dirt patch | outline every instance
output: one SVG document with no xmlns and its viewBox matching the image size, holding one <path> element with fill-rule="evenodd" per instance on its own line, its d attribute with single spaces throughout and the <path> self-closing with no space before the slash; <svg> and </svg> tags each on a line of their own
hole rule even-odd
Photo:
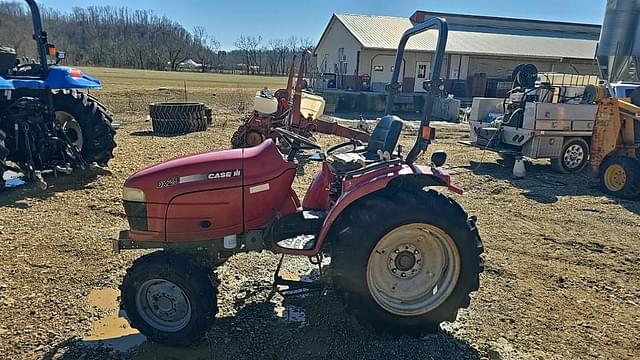
<svg viewBox="0 0 640 360">
<path fill-rule="evenodd" d="M 467 190 L 462 196 L 450 194 L 470 213 L 478 216 L 478 226 L 486 248 L 486 271 L 482 276 L 480 290 L 473 297 L 470 308 L 461 312 L 456 322 L 444 325 L 441 333 L 420 338 L 389 338 L 354 323 L 331 292 L 293 299 L 272 298 L 272 280 L 278 257 L 267 252 L 239 255 L 217 269 L 220 295 L 216 323 L 201 346 L 182 350 L 144 343 L 125 353 L 95 344 L 106 339 L 136 336 L 116 311 L 116 289 L 133 260 L 145 252 L 112 253 L 110 239 L 127 225 L 120 200 L 122 183 L 130 174 L 156 162 L 182 155 L 229 148 L 231 135 L 238 124 L 238 98 L 248 91 L 228 89 L 212 98 L 213 89 L 193 90 L 193 100 L 216 101 L 216 124 L 207 131 L 175 137 L 134 136 L 151 128 L 143 108 L 147 102 L 165 99 L 151 95 L 140 100 L 136 89 L 132 96 L 100 94 L 122 126 L 117 135 L 116 157 L 105 174 L 79 173 L 50 180 L 50 188 L 39 192 L 28 185 L 5 191 L 0 196 L 0 318 L 0 358 L 24 359 L 102 359 L 125 358 L 154 359 L 212 359 L 262 358 L 269 359 L 328 358 L 478 359 L 483 358 L 563 358 L 639 359 L 640 355 L 640 244 L 638 240 L 640 204 L 604 197 L 597 189 L 597 181 L 586 175 L 556 175 L 545 162 L 527 163 L 528 177 L 522 180 L 511 179 L 511 162 L 496 155 L 456 144 L 466 136 L 464 127 L 442 127 L 432 149 L 446 149 L 455 182 Z M 293 185 L 301 197 L 319 166 L 316 162 L 305 165 Z M 284 271 L 294 274 L 306 274 L 312 269 L 305 258 L 286 260 Z M 287 321 L 287 306 L 304 312 L 304 321 Z M 405 150 L 410 147 L 414 135 L 408 131 L 401 137 Z M 338 140 L 321 134 L 317 140 L 325 146 Z"/>
</svg>

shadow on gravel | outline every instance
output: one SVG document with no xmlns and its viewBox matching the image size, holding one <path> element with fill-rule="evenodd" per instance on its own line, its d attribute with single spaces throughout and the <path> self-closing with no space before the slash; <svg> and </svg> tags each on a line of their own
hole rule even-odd
<svg viewBox="0 0 640 360">
<path fill-rule="evenodd" d="M 285 298 L 282 307 L 298 310 L 287 315 L 277 315 L 278 309 L 273 302 L 268 301 L 246 304 L 234 316 L 218 318 L 206 339 L 199 347 L 183 349 L 179 349 L 146 343 L 140 346 L 132 358 L 141 360 L 160 359 L 300 359 L 428 359 L 479 359 L 479 354 L 470 344 L 443 331 L 439 333 L 421 338 L 396 338 L 380 335 L 357 324 L 344 312 L 341 302 L 332 294 Z"/>
<path fill-rule="evenodd" d="M 127 353 L 121 353 L 102 346 L 92 346 L 88 342 L 70 340 L 57 346 L 44 356 L 42 360 L 100 359 L 172 360 L 179 359 L 214 359 L 218 360 L 237 359 L 266 359 L 270 360 L 299 359 L 417 359 L 444 359 L 459 360 L 480 358 L 479 352 L 467 342 L 444 331 L 419 338 L 405 337 L 400 338 L 377 334 L 372 330 L 363 327 L 353 321 L 344 311 L 340 301 L 331 294 L 286 298 L 280 307 L 268 299 L 242 305 L 235 315 L 218 317 L 212 328 L 199 346 L 180 348 L 164 346 L 146 342 Z M 279 308 L 297 309 L 294 313 L 280 312 Z M 127 341 L 123 337 L 117 341 Z"/>
<path fill-rule="evenodd" d="M 87 189 L 91 188 L 90 183 L 94 181 L 100 176 L 109 176 L 113 173 L 106 169 L 84 170 L 86 171 L 76 170 L 70 175 L 61 175 L 57 177 L 51 176 L 46 176 L 45 179 L 48 185 L 46 190 L 41 190 L 31 181 L 26 181 L 26 183 L 17 187 L 9 188 L 0 188 L 0 207 L 11 207 L 21 209 L 26 209 L 31 207 L 25 199 L 46 199 L 53 196 L 57 193 L 73 190 Z"/>
<path fill-rule="evenodd" d="M 586 170 L 579 174 L 560 174 L 553 171 L 549 165 L 527 162 L 526 167 L 527 173 L 525 179 L 514 179 L 512 175 L 513 159 L 500 159 L 496 162 L 481 163 L 472 161 L 469 166 L 461 167 L 470 171 L 475 175 L 490 176 L 496 179 L 507 181 L 515 187 L 523 190 L 522 195 L 531 200 L 545 204 L 556 203 L 559 196 L 593 196 L 600 197 L 607 196 L 600 191 L 598 178 L 589 174 Z M 612 197 L 607 198 L 621 205 L 630 211 L 640 215 L 640 203 L 636 201 L 625 200 Z M 597 211 L 597 209 L 580 209 L 586 211 Z M 499 193 L 501 189 L 495 189 Z"/>
</svg>

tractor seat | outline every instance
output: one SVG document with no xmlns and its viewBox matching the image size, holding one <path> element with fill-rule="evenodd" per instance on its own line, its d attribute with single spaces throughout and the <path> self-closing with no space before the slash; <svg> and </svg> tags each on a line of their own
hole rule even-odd
<svg viewBox="0 0 640 360">
<path fill-rule="evenodd" d="M 370 137 L 364 156 L 367 160 L 379 160 L 378 150 L 386 151 L 392 154 L 396 147 L 403 127 L 403 121 L 398 117 L 394 115 L 387 115 L 382 118 L 374 129 Z"/>
<path fill-rule="evenodd" d="M 392 154 L 396 147 L 400 136 L 403 125 L 403 121 L 398 117 L 394 115 L 387 115 L 382 118 L 374 129 L 364 152 L 358 152 L 330 155 L 328 159 L 333 169 L 337 173 L 344 173 L 350 171 L 356 170 L 374 162 L 380 161 L 380 157 L 378 154 L 378 150 L 386 151 Z"/>
</svg>

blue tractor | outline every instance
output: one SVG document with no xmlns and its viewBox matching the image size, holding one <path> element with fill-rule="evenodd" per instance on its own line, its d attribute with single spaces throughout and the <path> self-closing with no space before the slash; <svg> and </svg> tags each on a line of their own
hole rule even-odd
<svg viewBox="0 0 640 360">
<path fill-rule="evenodd" d="M 37 44 L 38 60 L 18 59 L 13 48 L 0 47 L 0 190 L 3 186 L 2 174 L 8 169 L 24 174 L 27 179 L 32 179 L 42 190 L 47 187 L 43 174 L 70 174 L 73 170 L 106 165 L 113 156 L 115 129 L 111 126 L 112 118 L 106 107 L 94 97 L 81 90 L 101 89 L 101 82 L 77 69 L 58 65 L 65 55 L 48 42 L 47 34 L 43 29 L 39 8 L 34 0 L 26 0 L 31 11 L 34 31 L 33 37 Z"/>
</svg>

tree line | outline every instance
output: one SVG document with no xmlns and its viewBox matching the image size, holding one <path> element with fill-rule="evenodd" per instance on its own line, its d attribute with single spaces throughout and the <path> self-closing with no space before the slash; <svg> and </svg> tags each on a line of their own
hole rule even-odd
<svg viewBox="0 0 640 360">
<path fill-rule="evenodd" d="M 190 32 L 179 23 L 165 16 L 158 15 L 152 10 L 134 10 L 126 7 L 92 6 L 86 8 L 74 7 L 69 13 L 49 8 L 41 9 L 45 29 L 49 35 L 49 41 L 66 53 L 65 63 L 76 65 L 100 66 L 160 70 L 179 70 L 184 62 L 190 59 L 199 64 L 196 70 L 203 71 L 277 75 L 286 75 L 293 54 L 313 49 L 313 41 L 293 36 L 287 38 L 265 40 L 259 36 L 240 35 L 234 43 L 236 50 L 222 51 L 220 42 L 202 26 L 197 26 Z M 0 2 L 0 45 L 15 48 L 19 56 L 34 59 L 37 55 L 29 9 L 21 1 Z"/>
</svg>

